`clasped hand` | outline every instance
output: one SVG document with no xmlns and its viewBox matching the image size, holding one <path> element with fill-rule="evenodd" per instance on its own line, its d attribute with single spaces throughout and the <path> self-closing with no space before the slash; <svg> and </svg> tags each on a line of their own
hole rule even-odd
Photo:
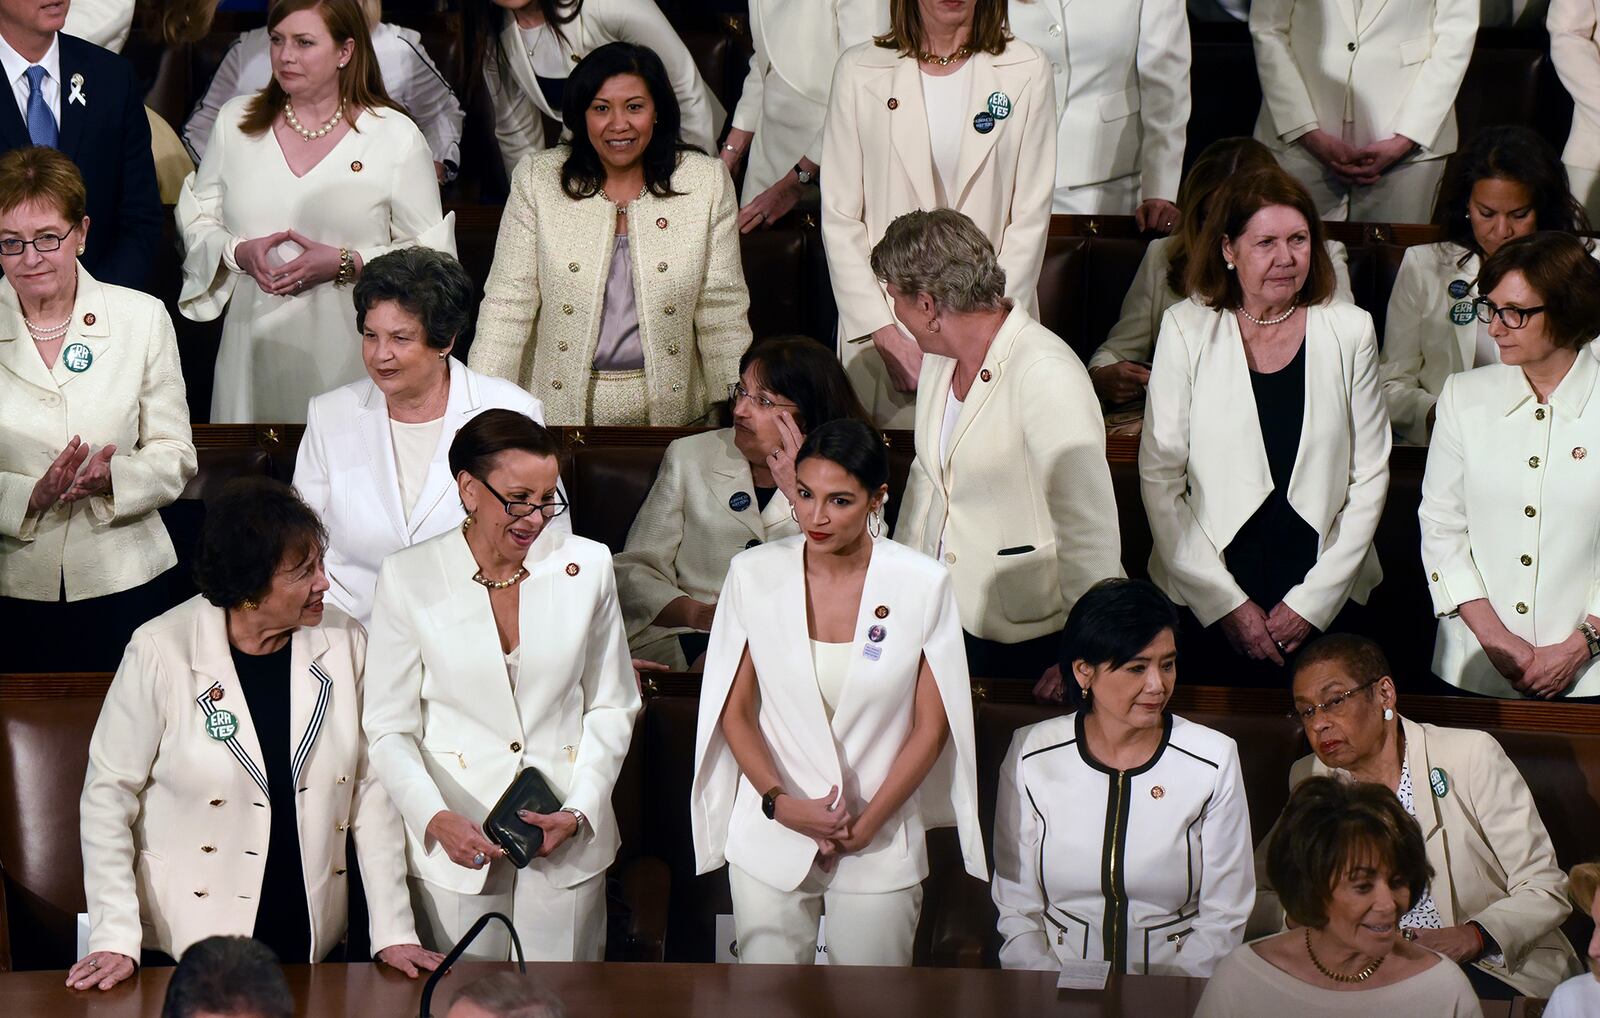
<svg viewBox="0 0 1600 1018">
<path fill-rule="evenodd" d="M 1397 134 L 1358 148 L 1328 132 L 1318 129 L 1310 132 L 1299 139 L 1303 146 L 1345 184 L 1366 186 L 1377 183 L 1382 175 L 1418 147 L 1412 139 Z"/>
<path fill-rule="evenodd" d="M 832 872 L 840 857 L 863 850 L 877 834 L 877 826 L 859 816 L 852 816 L 842 800 L 838 786 L 833 786 L 826 795 L 815 799 L 806 799 L 785 794 L 780 796 L 775 804 L 774 819 L 783 826 L 813 839 L 818 846 L 817 863 L 824 872 Z"/>
<path fill-rule="evenodd" d="M 338 247 L 313 241 L 293 229 L 241 242 L 234 252 L 235 260 L 243 271 L 252 277 L 263 292 L 275 296 L 292 296 L 320 284 L 333 281 L 338 276 L 341 260 Z M 269 254 L 283 242 L 291 242 L 304 249 L 298 256 L 275 267 L 270 264 Z"/>
<path fill-rule="evenodd" d="M 28 511 L 31 516 L 41 514 L 60 502 L 71 503 L 85 498 L 111 494 L 112 480 L 110 463 L 117 450 L 116 444 L 108 444 L 91 456 L 88 445 L 78 436 L 74 436 L 36 483 L 29 497 Z"/>
</svg>

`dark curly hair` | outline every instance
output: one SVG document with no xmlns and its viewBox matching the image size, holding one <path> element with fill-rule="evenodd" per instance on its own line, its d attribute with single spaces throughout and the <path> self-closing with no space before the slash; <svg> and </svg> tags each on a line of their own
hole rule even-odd
<svg viewBox="0 0 1600 1018">
<path fill-rule="evenodd" d="M 354 288 L 353 295 L 358 332 L 364 332 L 366 315 L 376 305 L 386 301 L 393 302 L 422 323 L 426 345 L 438 350 L 449 350 L 470 324 L 474 303 L 474 290 L 472 280 L 460 262 L 451 254 L 420 246 L 403 248 L 383 255 L 366 264 Z"/>
<path fill-rule="evenodd" d="M 318 516 L 288 484 L 262 476 L 231 480 L 208 506 L 199 541 L 194 573 L 195 583 L 206 600 L 219 608 L 236 608 L 247 600 L 258 602 L 264 598 L 287 554 L 325 551 L 328 535 Z"/>
<path fill-rule="evenodd" d="M 631 74 L 643 79 L 657 110 L 652 137 L 643 154 L 642 162 L 647 190 L 658 198 L 679 194 L 671 188 L 671 177 L 677 166 L 679 150 L 694 148 L 680 141 L 680 111 L 677 98 L 660 57 L 647 47 L 616 41 L 595 49 L 576 66 L 565 85 L 562 120 L 570 135 L 569 154 L 562 168 L 563 192 L 577 201 L 599 193 L 605 182 L 605 168 L 588 135 L 587 110 L 606 81 L 618 75 Z"/>
<path fill-rule="evenodd" d="M 1535 230 L 1578 234 L 1588 233 L 1589 225 L 1583 206 L 1570 192 L 1569 178 L 1557 152 L 1539 133 L 1520 125 L 1501 125 L 1482 129 L 1452 161 L 1440 185 L 1433 222 L 1444 227 L 1448 240 L 1466 249 L 1457 266 L 1462 268 L 1471 257 L 1483 255 L 1468 218 L 1468 206 L 1475 183 L 1486 179 L 1503 180 L 1519 184 L 1527 190 L 1534 206 Z"/>
<path fill-rule="evenodd" d="M 805 335 L 786 335 L 765 338 L 754 342 L 741 357 L 739 371 L 741 376 L 754 365 L 759 382 L 776 395 L 797 405 L 796 423 L 803 432 L 835 419 L 853 418 L 870 424 L 870 416 L 859 401 L 837 356 L 832 349 Z"/>
</svg>

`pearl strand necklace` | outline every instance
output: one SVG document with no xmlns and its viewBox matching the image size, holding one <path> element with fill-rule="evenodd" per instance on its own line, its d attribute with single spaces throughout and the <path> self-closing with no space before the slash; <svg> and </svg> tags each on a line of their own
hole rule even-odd
<svg viewBox="0 0 1600 1018">
<path fill-rule="evenodd" d="M 303 140 L 309 142 L 325 136 L 336 127 L 343 117 L 344 111 L 344 105 L 342 101 L 330 119 L 318 129 L 314 131 L 304 127 L 296 116 L 291 102 L 286 101 L 284 108 L 285 120 L 289 127 L 301 136 Z"/>
<path fill-rule="evenodd" d="M 1298 310 L 1298 306 L 1293 306 L 1282 315 L 1271 319 L 1261 319 L 1254 316 L 1241 306 L 1236 311 L 1257 326 L 1269 327 L 1285 322 Z"/>
<path fill-rule="evenodd" d="M 35 342 L 50 342 L 62 338 L 68 330 L 71 322 L 71 315 L 55 326 L 47 327 L 39 326 L 24 315 L 24 323 Z"/>
</svg>

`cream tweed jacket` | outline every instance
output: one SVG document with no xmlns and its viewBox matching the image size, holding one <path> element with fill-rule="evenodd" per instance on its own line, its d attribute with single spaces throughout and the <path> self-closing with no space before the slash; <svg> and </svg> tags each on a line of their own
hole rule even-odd
<svg viewBox="0 0 1600 1018">
<path fill-rule="evenodd" d="M 525 157 L 514 173 L 468 363 L 474 371 L 516 381 L 543 401 L 548 425 L 588 424 L 587 400 L 615 236 L 615 207 L 601 195 L 574 201 L 561 188 L 561 167 L 570 150 L 562 146 Z M 738 375 L 738 360 L 749 344 L 748 295 L 741 264 L 736 199 L 731 180 L 719 160 L 696 152 L 683 152 L 670 184 L 678 194 L 663 199 L 647 192 L 628 205 L 629 242 L 648 396 L 648 420 L 654 426 L 683 426 L 701 420 Z"/>
</svg>

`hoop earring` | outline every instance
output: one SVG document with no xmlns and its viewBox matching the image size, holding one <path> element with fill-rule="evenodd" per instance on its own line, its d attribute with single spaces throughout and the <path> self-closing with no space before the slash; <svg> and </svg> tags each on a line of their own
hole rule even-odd
<svg viewBox="0 0 1600 1018">
<path fill-rule="evenodd" d="M 799 523 L 795 507 L 791 503 L 790 513 L 789 513 L 791 520 L 797 524 Z"/>
<path fill-rule="evenodd" d="M 867 524 L 868 534 L 875 540 L 881 537 L 882 527 L 882 518 L 880 513 L 873 512 L 868 514 Z M 873 526 L 874 522 L 877 522 L 877 528 Z"/>
</svg>

